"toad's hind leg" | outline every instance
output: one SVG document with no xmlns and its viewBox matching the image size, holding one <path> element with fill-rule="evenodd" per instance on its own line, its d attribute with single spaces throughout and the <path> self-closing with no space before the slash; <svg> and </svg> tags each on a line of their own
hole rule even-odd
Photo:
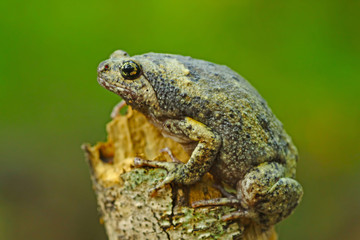
<svg viewBox="0 0 360 240">
<path fill-rule="evenodd" d="M 274 162 L 269 163 L 264 163 L 254 168 L 248 173 L 245 175 L 244 179 L 237 184 L 237 199 L 231 198 L 222 198 L 198 201 L 192 204 L 193 207 L 214 206 L 219 206 L 230 205 L 237 206 L 238 210 L 222 217 L 223 220 L 226 221 L 244 218 L 251 219 L 261 224 L 266 227 L 274 224 L 280 221 L 290 215 L 301 199 L 303 192 L 301 185 L 295 180 L 285 176 L 285 169 L 281 164 Z"/>
<path fill-rule="evenodd" d="M 302 186 L 295 180 L 286 176 L 284 167 L 280 164 L 275 162 L 263 163 L 256 167 L 246 174 L 243 180 L 239 182 L 237 187 L 238 197 L 241 201 L 242 205 L 247 209 L 251 209 L 257 213 L 257 221 L 266 225 L 272 225 L 282 220 L 291 214 L 300 201 L 303 194 Z M 233 218 L 230 216 L 224 216 L 224 220 Z"/>
</svg>

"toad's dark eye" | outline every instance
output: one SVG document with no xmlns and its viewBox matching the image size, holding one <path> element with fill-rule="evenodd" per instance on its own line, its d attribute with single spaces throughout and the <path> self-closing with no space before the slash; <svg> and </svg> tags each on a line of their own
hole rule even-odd
<svg viewBox="0 0 360 240">
<path fill-rule="evenodd" d="M 141 72 L 141 68 L 138 64 L 133 61 L 129 60 L 131 61 L 125 61 L 121 67 L 120 66 L 121 75 L 126 79 L 132 80 L 137 78 L 140 76 Z"/>
</svg>

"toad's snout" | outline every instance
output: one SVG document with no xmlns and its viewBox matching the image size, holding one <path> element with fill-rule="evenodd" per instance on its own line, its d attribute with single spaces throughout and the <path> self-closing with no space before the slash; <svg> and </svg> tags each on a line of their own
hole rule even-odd
<svg viewBox="0 0 360 240">
<path fill-rule="evenodd" d="M 98 66 L 97 71 L 99 77 L 103 72 L 110 70 L 110 66 L 108 62 L 109 61 L 105 61 L 101 62 Z"/>
</svg>

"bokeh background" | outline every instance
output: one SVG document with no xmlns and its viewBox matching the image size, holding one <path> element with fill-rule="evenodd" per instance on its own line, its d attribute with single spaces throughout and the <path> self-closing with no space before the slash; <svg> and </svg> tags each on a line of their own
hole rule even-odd
<svg viewBox="0 0 360 240">
<path fill-rule="evenodd" d="M 99 86 L 96 80 L 96 66 L 116 49 L 122 49 L 133 55 L 151 51 L 186 55 L 228 65 L 249 80 L 266 99 L 298 146 L 301 156 L 298 166 L 298 178 L 305 190 L 303 201 L 292 216 L 278 225 L 277 230 L 281 239 L 360 239 L 360 78 L 360 23 L 359 16 L 360 2 L 355 0 L 279 1 L 182 0 L 88 1 L 46 1 L 2 0 L 0 4 L 0 147 L 0 239 L 107 239 L 98 219 L 95 196 L 92 192 L 88 169 L 79 146 L 85 142 L 95 143 L 106 139 L 105 124 L 110 120 L 109 113 L 120 98 Z"/>
</svg>

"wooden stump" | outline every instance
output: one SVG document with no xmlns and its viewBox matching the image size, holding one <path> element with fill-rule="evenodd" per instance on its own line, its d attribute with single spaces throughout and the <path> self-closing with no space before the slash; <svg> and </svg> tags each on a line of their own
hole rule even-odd
<svg viewBox="0 0 360 240">
<path fill-rule="evenodd" d="M 166 170 L 157 168 L 133 168 L 134 157 L 140 157 L 146 159 L 162 161 L 172 161 L 166 153 L 160 153 L 161 149 L 168 147 L 179 160 L 186 162 L 189 157 L 183 150 L 180 145 L 168 138 L 164 138 L 158 130 L 149 123 L 143 115 L 129 108 L 126 116 L 119 115 L 107 125 L 108 140 L 93 146 L 86 144 L 82 145 L 90 168 L 91 177 L 101 216 L 101 221 L 105 226 L 109 240 L 128 239 L 247 239 L 276 240 L 277 238 L 274 227 L 263 233 L 255 223 L 223 222 L 220 217 L 236 209 L 228 206 L 218 207 L 204 207 L 195 209 L 190 207 L 193 201 L 221 197 L 221 193 L 213 187 L 213 178 L 208 172 L 201 181 L 191 186 L 168 185 L 159 191 L 153 196 L 149 196 L 149 189 L 153 187 L 166 176 Z"/>
</svg>

